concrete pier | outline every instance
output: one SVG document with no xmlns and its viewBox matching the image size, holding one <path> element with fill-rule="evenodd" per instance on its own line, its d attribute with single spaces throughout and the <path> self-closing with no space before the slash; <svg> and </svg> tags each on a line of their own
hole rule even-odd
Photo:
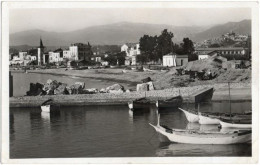
<svg viewBox="0 0 260 165">
<path fill-rule="evenodd" d="M 119 94 L 105 93 L 91 94 L 69 95 L 56 95 L 34 96 L 12 97 L 10 99 L 10 107 L 38 107 L 45 101 L 49 99 L 53 99 L 54 101 L 62 106 L 73 106 L 94 105 L 112 105 L 127 104 L 129 101 L 145 97 L 153 103 L 159 99 L 168 99 L 172 97 L 178 96 L 180 93 L 183 98 L 185 102 L 193 103 L 199 100 L 201 101 L 210 100 L 212 96 L 213 87 L 206 89 L 202 87 L 184 87 L 182 88 L 175 88 L 162 90 L 158 90 L 143 92 L 127 92 Z"/>
</svg>

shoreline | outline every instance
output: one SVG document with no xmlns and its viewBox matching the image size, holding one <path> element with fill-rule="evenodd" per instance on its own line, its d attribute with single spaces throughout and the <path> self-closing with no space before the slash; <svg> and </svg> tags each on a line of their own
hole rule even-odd
<svg viewBox="0 0 260 165">
<path fill-rule="evenodd" d="M 143 92 L 134 92 L 118 94 L 105 93 L 91 94 L 67 95 L 56 95 L 34 96 L 29 96 L 11 97 L 9 101 L 10 105 L 10 108 L 19 107 L 40 107 L 41 103 L 49 99 L 53 99 L 57 103 L 63 106 L 74 106 L 97 105 L 127 105 L 128 102 L 139 98 L 145 97 L 149 99 L 153 103 L 159 99 L 165 99 L 173 97 L 178 96 L 180 91 L 185 103 L 193 103 L 195 97 L 193 94 L 199 91 L 209 87 L 210 86 L 197 86 L 193 87 L 173 88 L 172 89 L 158 90 Z M 250 101 L 252 100 L 251 95 L 251 88 L 231 88 L 231 102 L 237 102 Z M 225 88 L 219 88 L 213 93 L 212 102 L 218 102 L 229 101 L 229 97 L 228 92 Z"/>
<path fill-rule="evenodd" d="M 67 76 L 71 78 L 75 77 L 84 78 L 99 80 L 103 80 L 115 83 L 127 83 L 130 85 L 128 86 L 132 86 L 134 87 L 137 83 L 141 83 L 140 82 L 136 82 L 125 80 L 119 79 L 107 78 L 101 77 L 85 76 L 79 75 L 69 74 L 50 72 L 35 71 L 31 71 L 29 70 L 28 69 L 27 74 L 47 74 L 55 76 Z M 23 73 L 25 72 L 21 72 L 11 71 L 11 73 Z"/>
</svg>

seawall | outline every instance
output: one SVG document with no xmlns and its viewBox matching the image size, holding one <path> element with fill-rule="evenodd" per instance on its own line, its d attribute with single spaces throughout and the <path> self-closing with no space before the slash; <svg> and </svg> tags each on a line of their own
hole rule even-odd
<svg viewBox="0 0 260 165">
<path fill-rule="evenodd" d="M 220 101 L 229 100 L 227 84 L 219 84 L 215 85 L 204 85 L 189 87 L 175 88 L 171 88 L 162 90 L 158 90 L 143 92 L 131 92 L 119 94 L 105 93 L 91 94 L 69 95 L 57 95 L 35 96 L 10 97 L 10 107 L 37 107 L 41 105 L 45 101 L 51 98 L 57 103 L 58 103 L 62 106 L 70 106 L 95 105 L 113 105 L 126 104 L 130 101 L 136 99 L 144 97 L 149 98 L 153 102 L 159 99 L 165 99 L 173 97 L 180 95 L 184 98 L 184 102 L 195 102 L 195 96 L 206 89 L 210 89 L 214 86 L 215 91 L 212 98 L 212 101 Z M 231 87 L 231 101 L 251 101 L 251 88 L 247 86 L 243 85 L 244 86 L 233 84 Z"/>
</svg>

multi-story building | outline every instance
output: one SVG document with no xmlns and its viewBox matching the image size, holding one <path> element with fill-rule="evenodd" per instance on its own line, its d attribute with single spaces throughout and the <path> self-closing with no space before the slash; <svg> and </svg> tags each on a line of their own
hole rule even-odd
<svg viewBox="0 0 260 165">
<path fill-rule="evenodd" d="M 126 56 L 125 65 L 134 65 L 138 64 L 136 62 L 136 56 L 141 54 L 140 49 L 140 44 L 132 43 L 127 43 L 121 46 L 121 52 L 125 52 L 127 57 Z"/>
<path fill-rule="evenodd" d="M 84 60 L 88 61 L 90 60 L 92 55 L 93 55 L 90 44 L 88 43 L 89 44 L 77 43 L 73 43 L 75 44 L 71 44 L 70 49 L 71 53 L 71 57 L 74 57 L 76 61 L 77 60 Z"/>
<path fill-rule="evenodd" d="M 27 53 L 28 52 L 19 52 L 19 56 L 20 60 L 22 60 L 26 57 Z"/>
<path fill-rule="evenodd" d="M 49 52 L 49 62 L 52 63 L 57 63 L 63 61 L 63 59 L 60 55 L 60 52 Z"/>
<path fill-rule="evenodd" d="M 72 43 L 68 50 L 64 50 L 62 53 L 62 58 L 67 59 L 69 59 L 71 61 L 84 60 L 89 61 L 91 58 L 92 54 L 91 47 L 89 43 L 88 44 L 78 43 L 74 43 L 73 45 Z"/>
<path fill-rule="evenodd" d="M 132 56 L 141 54 L 140 49 L 140 44 L 134 43 L 127 43 L 121 46 L 121 52 L 126 52 L 127 57 L 128 56 Z"/>
</svg>

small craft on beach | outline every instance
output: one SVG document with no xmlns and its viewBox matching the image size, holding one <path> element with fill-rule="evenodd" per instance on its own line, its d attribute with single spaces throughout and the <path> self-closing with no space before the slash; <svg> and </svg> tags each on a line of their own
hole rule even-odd
<svg viewBox="0 0 260 165">
<path fill-rule="evenodd" d="M 173 129 L 170 128 L 166 126 L 161 126 L 159 123 L 160 123 L 159 116 L 158 117 L 158 124 L 156 126 L 149 123 L 156 131 L 162 135 L 166 136 L 171 142 L 181 143 L 192 144 L 232 144 L 243 143 L 247 143 L 251 142 L 251 138 L 252 134 L 251 130 L 241 130 L 230 132 L 223 133 L 221 132 L 210 132 L 194 130 Z"/>
<path fill-rule="evenodd" d="M 175 96 L 177 97 L 173 97 L 169 99 L 163 100 L 157 100 L 156 103 L 156 107 L 159 108 L 163 108 L 174 107 L 178 107 L 182 105 L 183 99 L 181 96 Z"/>
<path fill-rule="evenodd" d="M 50 99 L 46 100 L 46 101 L 42 103 L 41 108 L 42 112 L 46 112 L 49 113 L 56 110 L 59 110 L 60 106 L 57 104 L 53 103 L 53 99 Z"/>
<path fill-rule="evenodd" d="M 141 98 L 139 99 L 138 99 L 128 102 L 128 105 L 129 109 L 133 110 L 138 109 L 142 109 L 149 108 L 150 102 L 151 101 L 146 98 Z"/>
</svg>

